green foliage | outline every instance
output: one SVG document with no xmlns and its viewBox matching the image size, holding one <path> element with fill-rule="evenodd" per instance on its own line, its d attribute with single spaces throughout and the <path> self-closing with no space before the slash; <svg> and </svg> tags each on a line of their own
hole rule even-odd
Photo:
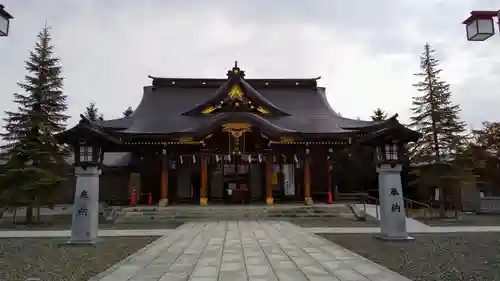
<svg viewBox="0 0 500 281">
<path fill-rule="evenodd" d="M 31 209 L 49 200 L 56 186 L 64 179 L 63 168 L 67 151 L 58 144 L 53 135 L 65 130 L 68 116 L 63 113 L 67 110 L 66 97 L 63 93 L 63 79 L 61 75 L 62 68 L 59 64 L 59 58 L 53 56 L 53 48 L 49 28 L 45 27 L 38 35 L 38 40 L 26 63 L 27 74 L 24 83 L 17 83 L 24 93 L 14 93 L 14 102 L 18 106 L 17 111 L 5 111 L 5 124 L 4 128 L 6 132 L 0 135 L 7 144 L 1 148 L 3 152 L 2 157 L 7 163 L 6 168 L 0 176 L 2 191 L 1 197 L 7 201 L 27 204 Z M 32 217 L 27 216 L 27 222 L 31 222 Z"/>
<path fill-rule="evenodd" d="M 425 44 L 425 49 L 420 59 L 420 64 L 421 72 L 414 74 L 423 80 L 413 85 L 422 94 L 413 98 L 413 102 L 411 122 L 410 126 L 424 135 L 411 149 L 412 155 L 415 161 L 428 163 L 433 162 L 440 161 L 442 155 L 453 155 L 457 153 L 466 145 L 468 140 L 466 134 L 466 124 L 459 119 L 460 106 L 452 103 L 450 85 L 443 81 L 440 77 L 439 61 L 433 55 L 434 51 L 429 44 Z"/>
<path fill-rule="evenodd" d="M 133 110 L 131 106 L 130 106 L 123 112 L 123 116 L 125 117 L 129 117 L 133 112 Z"/>
<path fill-rule="evenodd" d="M 460 165 L 458 158 L 466 156 L 462 153 L 467 147 L 468 139 L 466 132 L 466 124 L 459 118 L 460 106 L 452 103 L 450 85 L 441 79 L 440 75 L 442 71 L 439 67 L 439 62 L 434 56 L 434 51 L 427 43 L 420 58 L 420 73 L 414 74 L 422 80 L 413 86 L 422 94 L 413 98 L 412 109 L 413 114 L 410 126 L 423 135 L 417 142 L 410 146 L 410 156 L 413 164 L 422 165 L 416 170 L 418 187 L 433 186 L 441 187 L 441 198 L 445 198 L 444 188 L 455 186 L 465 179 L 474 178 L 468 168 Z"/>
<path fill-rule="evenodd" d="M 477 130 L 473 131 L 476 141 L 478 145 L 486 150 L 490 155 L 495 157 L 500 158 L 500 122 L 488 122 L 486 121 L 482 123 L 483 127 L 481 130 Z"/>
<path fill-rule="evenodd" d="M 493 191 L 496 195 L 500 195 L 500 122 L 488 122 L 484 121 L 482 129 L 473 131 L 475 144 L 470 152 L 473 158 L 473 165 L 475 172 L 479 177 L 479 181 L 491 187 L 494 187 Z"/>
<path fill-rule="evenodd" d="M 84 116 L 91 121 L 102 121 L 104 120 L 103 115 L 102 113 L 99 113 L 99 109 L 96 106 L 95 102 L 91 102 L 86 108 L 85 113 L 84 111 Z"/>
<path fill-rule="evenodd" d="M 373 115 L 371 117 L 372 120 L 375 121 L 382 121 L 387 119 L 388 118 L 388 114 L 386 112 L 379 108 L 377 108 L 377 109 L 373 111 Z"/>
</svg>

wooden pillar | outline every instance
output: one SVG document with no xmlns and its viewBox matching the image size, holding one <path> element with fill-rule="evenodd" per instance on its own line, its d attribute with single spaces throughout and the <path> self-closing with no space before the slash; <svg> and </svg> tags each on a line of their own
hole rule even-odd
<svg viewBox="0 0 500 281">
<path fill-rule="evenodd" d="M 163 148 L 161 157 L 161 163 L 162 167 L 161 168 L 161 197 L 159 202 L 159 206 L 167 206 L 169 202 L 168 201 L 168 159 L 166 151 L 167 150 Z"/>
<path fill-rule="evenodd" d="M 273 164 L 273 158 L 272 154 L 270 154 L 266 156 L 266 204 L 271 205 L 273 204 L 273 193 L 272 195 L 273 187 L 273 173 L 274 169 Z"/>
<path fill-rule="evenodd" d="M 205 206 L 208 204 L 207 193 L 208 180 L 207 171 L 207 161 L 206 156 L 202 156 L 201 159 L 201 185 L 200 200 L 200 204 L 201 206 Z"/>
<path fill-rule="evenodd" d="M 310 164 L 310 160 L 309 155 L 305 155 L 304 164 L 304 185 L 305 189 L 304 193 L 305 197 L 305 204 L 308 205 L 312 205 L 313 201 L 311 195 L 311 179 Z"/>
</svg>

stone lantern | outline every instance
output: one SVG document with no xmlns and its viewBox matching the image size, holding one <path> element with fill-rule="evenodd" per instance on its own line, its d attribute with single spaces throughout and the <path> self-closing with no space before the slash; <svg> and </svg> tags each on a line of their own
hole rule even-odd
<svg viewBox="0 0 500 281">
<path fill-rule="evenodd" d="M 75 192 L 70 243 L 95 243 L 98 236 L 99 210 L 99 175 L 100 177 L 103 158 L 103 149 L 95 143 L 90 142 L 84 139 L 79 139 L 77 143 L 73 145 L 74 147 L 76 185 Z"/>
<path fill-rule="evenodd" d="M 407 231 L 405 209 L 401 177 L 402 165 L 401 156 L 402 144 L 396 141 L 386 140 L 385 141 L 376 143 L 375 150 L 378 177 L 380 208 L 380 225 L 381 231 L 380 238 L 386 240 L 404 240 L 411 239 L 408 235 Z"/>
</svg>

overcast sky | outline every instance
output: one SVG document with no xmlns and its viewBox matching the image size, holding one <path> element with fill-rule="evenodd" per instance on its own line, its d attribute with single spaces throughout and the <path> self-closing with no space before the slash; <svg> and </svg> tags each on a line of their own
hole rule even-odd
<svg viewBox="0 0 500 281">
<path fill-rule="evenodd" d="M 413 73 L 419 71 L 419 57 L 427 41 L 437 50 L 436 55 L 442 62 L 443 77 L 451 86 L 454 102 L 462 106 L 462 117 L 471 126 L 478 127 L 483 120 L 500 121 L 500 36 L 495 36 L 484 42 L 467 42 L 462 22 L 472 10 L 500 10 L 500 0 L 271 0 L 186 1 L 178 0 L 49 0 L 0 0 L 15 18 L 11 23 L 11 35 L 0 40 L 0 110 L 13 109 L 12 94 L 19 90 L 15 83 L 23 79 L 25 61 L 36 40 L 36 35 L 46 22 L 51 26 L 56 55 L 61 58 L 65 80 L 65 92 L 68 96 L 70 125 L 76 124 L 80 114 L 89 102 L 94 101 L 107 119 L 119 117 L 127 106 L 137 106 L 141 98 L 143 86 L 151 83 L 148 75 L 168 77 L 223 77 L 236 59 L 249 77 L 296 78 L 321 76 L 320 84 L 326 87 L 328 98 L 333 108 L 346 117 L 368 119 L 374 109 L 379 107 L 391 113 L 399 113 L 401 122 L 406 122 L 410 113 L 411 97 L 418 94 L 411 84 L 416 82 Z"/>
</svg>

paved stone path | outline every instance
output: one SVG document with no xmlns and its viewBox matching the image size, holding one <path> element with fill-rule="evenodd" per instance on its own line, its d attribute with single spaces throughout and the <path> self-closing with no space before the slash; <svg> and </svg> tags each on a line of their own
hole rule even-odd
<svg viewBox="0 0 500 281">
<path fill-rule="evenodd" d="M 410 280 L 349 251 L 291 223 L 263 221 L 231 221 L 227 222 L 188 223 L 172 231 L 164 237 L 90 280 L 94 281 L 226 281 L 392 281 L 408 281 Z"/>
</svg>

